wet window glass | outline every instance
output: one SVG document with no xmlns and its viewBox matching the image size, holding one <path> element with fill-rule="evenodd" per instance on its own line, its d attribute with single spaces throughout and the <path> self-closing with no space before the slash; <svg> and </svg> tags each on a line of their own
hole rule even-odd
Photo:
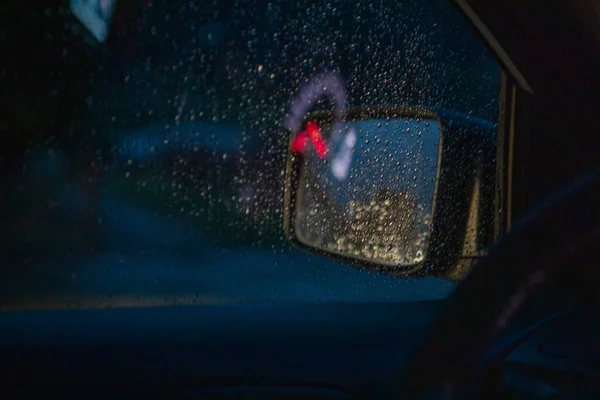
<svg viewBox="0 0 600 400">
<path fill-rule="evenodd" d="M 297 94 L 318 74 L 335 73 L 343 80 L 348 107 L 424 107 L 475 118 L 493 126 L 497 122 L 500 70 L 496 61 L 452 2 L 444 0 L 310 1 L 219 0 L 195 2 L 175 0 L 116 2 L 106 40 L 99 44 L 88 38 L 83 27 L 68 33 L 85 37 L 77 52 L 56 38 L 69 12 L 41 12 L 35 33 L 40 37 L 38 53 L 61 58 L 44 83 L 20 78 L 28 68 L 1 71 L 2 82 L 14 95 L 2 97 L 1 131 L 9 144 L 2 149 L 0 306 L 9 308 L 88 307 L 249 302 L 406 301 L 441 298 L 450 293 L 455 284 L 440 278 L 404 278 L 355 268 L 290 247 L 283 231 L 284 177 L 290 136 L 284 125 Z M 378 168 L 374 158 L 382 149 L 370 145 L 360 121 L 346 126 L 357 131 L 356 145 L 365 155 L 376 181 Z M 414 192 L 425 216 L 432 207 L 433 191 L 426 185 Z M 425 249 L 417 243 L 398 257 L 419 261 Z M 418 160 L 432 175 L 437 168 L 433 156 Z M 1 36 L 3 47 L 20 32 L 16 29 Z M 342 157 L 333 173 L 346 175 Z M 394 121 L 380 121 L 384 129 L 394 129 Z M 354 207 L 368 207 L 357 196 Z M 325 99 L 315 107 L 331 107 Z M 21 49 L 21 57 L 35 53 Z M 414 227 L 417 237 L 424 228 Z M 332 248 L 341 244 L 333 237 Z"/>
<path fill-rule="evenodd" d="M 304 243 L 317 246 L 343 255 L 347 254 L 366 261 L 375 259 L 380 264 L 394 266 L 412 266 L 424 260 L 433 212 L 440 151 L 440 123 L 434 120 L 383 118 L 379 119 L 345 121 L 334 128 L 333 139 L 325 143 L 334 144 L 330 150 L 332 156 L 322 159 L 317 152 L 308 152 L 300 180 L 296 219 L 299 239 Z"/>
</svg>

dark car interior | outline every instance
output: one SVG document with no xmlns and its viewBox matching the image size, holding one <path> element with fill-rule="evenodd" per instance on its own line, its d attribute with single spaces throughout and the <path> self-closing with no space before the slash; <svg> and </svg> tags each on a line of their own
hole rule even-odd
<svg viewBox="0 0 600 400">
<path fill-rule="evenodd" d="M 600 310 L 597 306 L 600 283 L 598 245 L 600 238 L 600 113 L 600 5 L 592 0 L 472 0 L 456 0 L 452 2 L 502 66 L 497 145 L 494 225 L 500 240 L 489 247 L 446 299 L 408 302 L 363 302 L 184 305 L 82 309 L 3 309 L 0 303 L 0 398 L 128 398 L 349 400 L 354 399 L 447 399 L 451 398 L 514 399 L 600 399 Z M 19 14 L 13 24 L 3 23 L 0 39 L 0 84 L 3 88 L 0 130 L 6 138 L 1 167 L 7 171 L 19 168 L 19 155 L 40 126 L 60 126 L 63 119 L 89 84 L 64 75 L 56 93 L 34 93 L 46 87 L 42 75 L 21 88 L 22 81 L 9 78 L 10 71 L 44 71 L 44 64 L 13 65 L 8 55 L 28 47 L 24 57 L 55 59 L 50 46 L 56 46 L 58 36 L 67 35 L 58 19 L 51 23 L 54 39 L 45 26 L 34 32 L 49 42 L 34 52 L 31 36 L 15 45 L 13 33 L 35 20 L 35 11 L 18 14 L 18 5 L 0 7 L 3 22 Z M 93 64 L 104 51 L 88 39 L 69 48 L 88 53 L 82 58 Z M 39 98 L 37 120 L 32 120 L 27 98 Z M 87 68 L 83 63 L 68 68 Z M 46 95 L 60 99 L 48 102 Z"/>
</svg>

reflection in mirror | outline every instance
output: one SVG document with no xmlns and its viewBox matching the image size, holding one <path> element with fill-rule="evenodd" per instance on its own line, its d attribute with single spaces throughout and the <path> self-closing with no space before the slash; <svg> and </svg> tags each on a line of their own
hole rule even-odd
<svg viewBox="0 0 600 400">
<path fill-rule="evenodd" d="M 412 266 L 425 260 L 434 206 L 439 161 L 441 129 L 440 122 L 431 118 L 377 118 L 345 121 L 328 126 L 324 122 L 310 121 L 292 142 L 292 152 L 301 153 L 294 223 L 294 230 L 299 241 L 308 246 L 355 259 L 392 266 Z"/>
</svg>

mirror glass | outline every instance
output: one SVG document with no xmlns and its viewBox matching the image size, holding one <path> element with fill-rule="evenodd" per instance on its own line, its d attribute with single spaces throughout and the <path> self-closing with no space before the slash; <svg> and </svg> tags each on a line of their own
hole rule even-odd
<svg viewBox="0 0 600 400">
<path fill-rule="evenodd" d="M 297 158 L 299 164 L 293 227 L 298 240 L 305 245 L 350 258 L 392 266 L 413 266 L 423 261 L 426 255 L 434 206 L 440 153 L 441 126 L 438 120 L 415 118 L 384 118 L 358 119 L 335 123 L 309 121 L 303 130 L 291 142 L 291 151 L 302 156 Z"/>
</svg>

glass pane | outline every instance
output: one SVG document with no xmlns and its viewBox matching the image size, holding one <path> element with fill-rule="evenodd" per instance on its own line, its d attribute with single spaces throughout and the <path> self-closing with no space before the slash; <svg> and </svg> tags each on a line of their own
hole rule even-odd
<svg viewBox="0 0 600 400">
<path fill-rule="evenodd" d="M 357 269 L 290 248 L 283 236 L 283 181 L 288 140 L 283 125 L 291 101 L 307 81 L 323 71 L 334 71 L 343 76 L 350 106 L 407 106 L 440 107 L 496 123 L 500 68 L 451 2 L 443 0 L 416 1 L 267 1 L 243 0 L 209 1 L 157 0 L 150 2 L 118 2 L 104 52 L 91 64 L 85 53 L 76 55 L 59 40 L 38 47 L 53 49 L 43 55 L 73 61 L 52 63 L 38 57 L 35 65 L 52 67 L 52 73 L 29 81 L 23 78 L 33 50 L 22 49 L 13 54 L 20 71 L 0 71 L 0 79 L 14 96 L 2 98 L 3 109 L 11 111 L 0 125 L 9 146 L 0 146 L 5 167 L 2 171 L 3 192 L 0 199 L 1 237 L 0 304 L 5 307 L 78 307 L 270 301 L 402 301 L 441 298 L 452 290 L 454 284 L 437 278 L 405 279 Z M 431 169 L 416 179 L 423 192 L 414 192 L 424 210 L 429 209 Z M 358 146 L 375 154 L 377 149 L 365 145 L 372 128 L 356 125 Z M 2 40 L 18 43 L 20 30 Z M 65 29 L 62 21 L 47 28 Z M 56 95 L 70 102 L 57 104 Z M 40 18 L 47 18 L 46 9 L 40 9 Z M 415 249 L 409 258 L 419 258 Z"/>
</svg>

